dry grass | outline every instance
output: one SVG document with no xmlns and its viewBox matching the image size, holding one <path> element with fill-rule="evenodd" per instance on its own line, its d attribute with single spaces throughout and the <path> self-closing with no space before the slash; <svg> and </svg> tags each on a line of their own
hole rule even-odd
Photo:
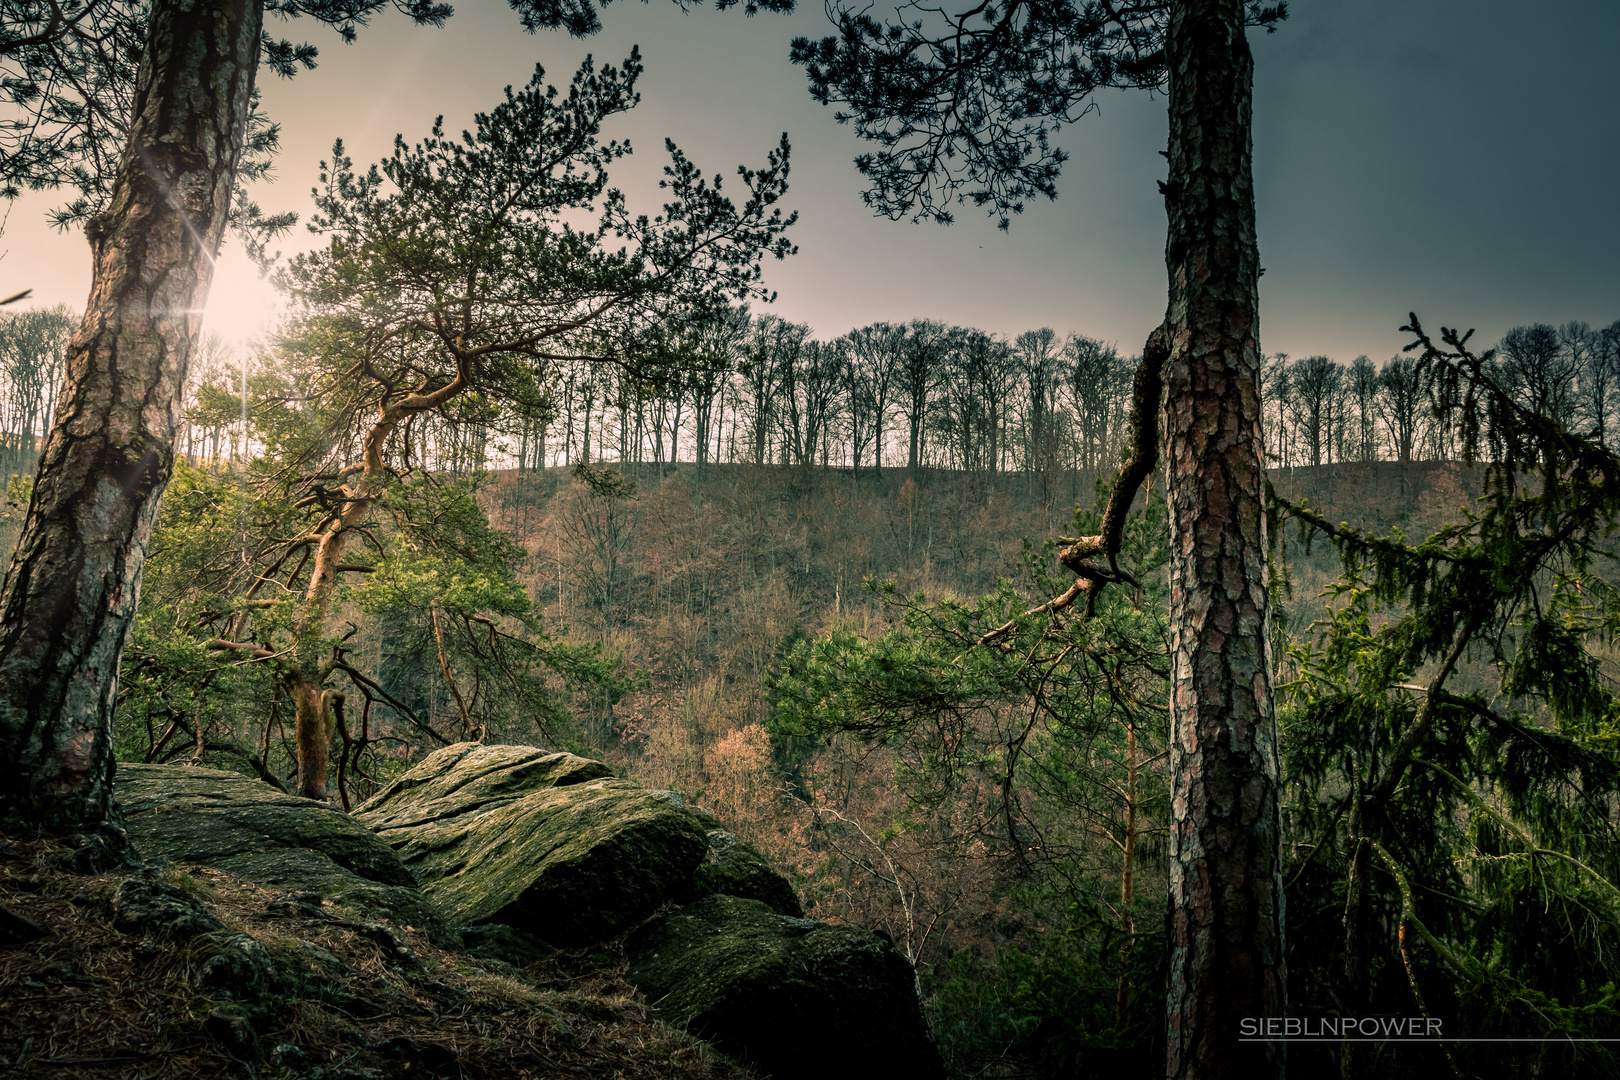
<svg viewBox="0 0 1620 1080">
<path fill-rule="evenodd" d="M 364 1077 L 641 1078 L 744 1080 L 748 1075 L 696 1040 L 657 1023 L 623 979 L 622 954 L 612 945 L 538 962 L 522 972 L 433 947 L 420 933 L 402 934 L 421 967 L 402 966 L 377 942 L 279 894 L 210 868 L 188 867 L 163 871 L 164 881 L 200 898 L 231 932 L 248 932 L 272 955 L 283 984 L 249 1015 L 259 1035 L 259 1062 L 254 1070 L 233 1058 L 205 1027 L 211 1013 L 233 1011 L 192 988 L 203 944 L 157 941 L 119 932 L 112 923 L 110 900 L 123 874 L 85 877 L 54 868 L 63 849 L 49 838 L 0 836 L 0 905 L 50 931 L 42 940 L 0 951 L 0 1077 L 143 1080 L 249 1076 L 290 1079 L 320 1068 L 327 1080 L 360 1080 Z M 303 1055 L 275 1052 L 288 1043 Z"/>
</svg>

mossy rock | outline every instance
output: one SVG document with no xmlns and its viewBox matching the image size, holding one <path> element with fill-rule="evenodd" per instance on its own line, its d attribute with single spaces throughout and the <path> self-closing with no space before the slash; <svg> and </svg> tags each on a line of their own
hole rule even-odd
<svg viewBox="0 0 1620 1080">
<path fill-rule="evenodd" d="M 698 869 L 694 898 L 718 893 L 763 902 L 779 914 L 801 918 L 804 914 L 798 895 L 786 878 L 774 869 L 760 849 L 722 829 L 710 829 L 707 834 L 709 848 L 706 860 Z"/>
<path fill-rule="evenodd" d="M 632 935 L 627 944 L 630 981 L 643 992 L 660 1015 L 776 1080 L 818 1080 L 827 1076 L 879 1080 L 937 1080 L 944 1075 L 941 1059 L 929 1038 L 916 994 L 913 971 L 887 938 L 871 931 L 779 915 L 762 902 L 717 894 L 654 920 Z"/>
<path fill-rule="evenodd" d="M 423 931 L 440 944 L 454 944 L 457 936 L 440 911 L 421 890 L 394 850 L 363 824 L 333 805 L 284 794 L 259 780 L 230 772 L 185 766 L 119 763 L 115 769 L 116 797 L 124 808 L 129 834 L 137 849 L 146 857 L 212 867 L 271 888 L 322 896 L 340 913 L 367 920 L 384 920 Z"/>
<path fill-rule="evenodd" d="M 494 962 L 519 972 L 532 966 L 550 964 L 559 954 L 555 948 L 528 934 L 502 923 L 483 923 L 459 928 L 463 941 L 465 954 L 486 963 Z"/>
<path fill-rule="evenodd" d="M 354 810 L 356 816 L 378 831 L 411 827 L 470 814 L 485 813 L 530 793 L 613 777 L 613 771 L 603 763 L 567 753 L 526 746 L 487 746 L 474 743 L 457 743 L 433 752 Z"/>
<path fill-rule="evenodd" d="M 458 924 L 497 922 L 510 925 L 555 945 L 570 947 L 601 940 L 634 925 L 667 901 L 691 894 L 696 871 L 707 850 L 707 819 L 694 813 L 672 792 L 652 791 L 612 778 L 607 766 L 571 755 L 523 747 L 456 745 L 434 753 L 357 810 L 357 817 L 395 848 L 426 893 Z"/>
</svg>

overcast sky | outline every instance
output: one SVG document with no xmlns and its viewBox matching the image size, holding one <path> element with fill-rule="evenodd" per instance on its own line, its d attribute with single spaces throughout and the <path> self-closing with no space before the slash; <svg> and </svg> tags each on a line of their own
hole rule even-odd
<svg viewBox="0 0 1620 1080">
<path fill-rule="evenodd" d="M 1385 360 L 1405 343 L 1397 328 L 1414 308 L 1427 325 L 1472 325 L 1489 342 L 1516 323 L 1620 320 L 1620 63 L 1620 2 L 1572 0 L 1552 10 L 1501 0 L 1298 0 L 1278 34 L 1256 36 L 1255 166 L 1262 261 L 1262 346 L 1267 352 Z M 347 47 L 313 24 L 271 20 L 271 31 L 321 47 L 320 67 L 286 82 L 261 71 L 266 109 L 283 127 L 275 180 L 254 193 L 264 209 L 309 212 L 309 190 L 336 136 L 359 166 L 386 154 L 397 131 L 418 139 L 439 113 L 457 131 L 540 64 L 563 86 L 586 53 L 617 62 L 638 42 L 646 65 L 641 106 L 607 131 L 637 148 L 612 176 L 635 206 L 655 211 L 665 135 L 711 174 L 761 162 L 784 130 L 794 145 L 789 205 L 799 210 L 798 255 L 765 271 L 780 297 L 773 310 L 830 337 L 872 321 L 935 318 L 1008 336 L 1042 326 L 1088 334 L 1134 352 L 1165 310 L 1164 213 L 1155 182 L 1164 176 L 1165 100 L 1145 93 L 1109 93 L 1061 138 L 1070 155 L 1056 201 L 1032 205 L 1005 234 L 969 206 L 950 227 L 875 219 L 860 201 L 860 179 L 850 161 L 863 147 L 806 93 L 804 74 L 786 60 L 791 37 L 828 33 L 825 13 L 814 1 L 793 17 L 680 10 L 667 0 L 612 4 L 595 39 L 521 33 L 514 13 L 496 0 L 467 0 L 443 30 L 420 29 L 388 11 Z M 0 296 L 30 286 L 38 302 L 83 305 L 90 263 L 82 236 L 48 230 L 42 215 L 62 199 L 31 195 L 13 205 L 0 246 Z M 255 329 L 264 299 L 239 252 L 221 259 L 208 326 L 232 338 Z M 279 246 L 289 251 L 316 243 L 302 226 Z"/>
</svg>

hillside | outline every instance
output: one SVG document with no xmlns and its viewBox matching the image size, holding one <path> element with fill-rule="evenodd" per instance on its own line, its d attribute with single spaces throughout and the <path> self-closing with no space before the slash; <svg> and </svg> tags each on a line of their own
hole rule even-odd
<svg viewBox="0 0 1620 1080">
<path fill-rule="evenodd" d="M 495 472 L 480 496 L 494 523 L 514 536 L 530 554 L 525 583 L 548 617 L 584 636 L 604 639 L 633 666 L 651 673 L 652 687 L 615 708 L 613 722 L 646 740 L 635 766 L 687 790 L 705 786 L 691 770 L 726 729 L 761 721 L 766 714 L 759 684 L 789 638 L 837 624 L 869 629 L 893 617 L 863 584 L 866 578 L 895 580 L 900 595 L 973 597 L 994 591 L 1002 579 L 1027 592 L 1022 545 L 1075 533 L 1074 508 L 1094 500 L 1098 475 L 1073 472 L 1043 491 L 1031 476 L 932 470 L 863 471 L 684 464 L 618 468 L 636 487 L 629 499 L 596 499 L 564 469 Z M 1281 498 L 1306 501 L 1329 518 L 1379 532 L 1399 527 L 1408 538 L 1421 538 L 1459 515 L 1478 487 L 1471 470 L 1451 462 L 1370 462 L 1271 470 L 1268 478 Z M 1327 545 L 1318 543 L 1307 553 L 1289 536 L 1286 547 L 1295 585 L 1291 604 L 1300 615 L 1317 612 L 1316 593 L 1337 566 Z M 673 709 L 684 715 L 697 740 L 676 748 L 652 719 Z M 593 714 L 593 737 L 606 737 L 606 717 Z"/>
<path fill-rule="evenodd" d="M 982 630 L 1061 590 L 1071 577 L 1039 554 L 1044 541 L 1095 527 L 1074 517 L 1073 495 L 1097 487 L 1093 475 L 1010 475 L 681 464 L 435 477 L 412 497 L 456 526 L 461 551 L 502 551 L 533 614 L 501 621 L 454 614 L 455 590 L 495 580 L 410 554 L 340 600 L 330 646 L 356 678 L 332 739 L 336 800 L 354 808 L 446 741 L 540 745 L 600 759 L 618 775 L 713 814 L 783 873 L 805 917 L 880 932 L 909 964 L 949 1076 L 1032 1077 L 1151 1076 L 1162 1057 L 1167 789 L 1163 658 L 1167 653 L 1160 485 L 1146 492 L 1123 565 L 1145 568 L 1092 631 L 1065 617 L 1021 639 L 1017 656 L 971 646 Z M 232 475 L 190 471 L 181 476 L 148 566 L 141 627 L 126 656 L 117 738 L 122 760 L 213 765 L 290 786 L 294 754 L 284 687 L 269 667 L 232 664 L 181 632 L 191 612 L 221 611 L 207 584 L 250 512 Z M 1275 470 L 1269 478 L 1282 498 L 1307 502 L 1329 520 L 1421 538 L 1461 517 L 1479 474 L 1450 463 L 1371 463 Z M 1289 586 L 1274 597 L 1282 682 L 1293 686 L 1324 609 L 1321 591 L 1338 569 L 1330 544 L 1301 545 L 1291 528 L 1279 539 Z M 1285 768 L 1377 730 L 1288 687 L 1280 698 Z M 1290 894 L 1322 923 L 1290 939 L 1291 969 L 1334 972 L 1338 899 L 1331 877 Z M 531 668 L 525 697 L 493 697 L 501 655 L 476 651 L 499 634 L 527 634 L 549 665 Z M 1459 661 L 1454 692 L 1493 691 L 1494 673 L 1483 653 Z M 1373 981 L 1380 1010 L 1409 1009 L 1412 987 L 1397 967 Z M 1532 700 L 1513 731 L 1539 745 L 1549 718 Z M 1300 981 L 1299 1001 L 1327 1009 L 1333 984 Z M 470 484 L 495 534 L 468 516 L 458 484 Z M 1422 1061 L 1399 1058 L 1384 1073 L 1421 1076 Z M 1291 828 L 1326 828 L 1301 803 Z M 1469 1023 L 1493 1031 L 1505 1013 L 1488 1009 Z M 1384 893 L 1380 917 L 1399 917 L 1399 893 Z M 1325 799 L 1344 789 L 1329 769 Z M 1310 848 L 1291 872 L 1311 871 Z"/>
</svg>

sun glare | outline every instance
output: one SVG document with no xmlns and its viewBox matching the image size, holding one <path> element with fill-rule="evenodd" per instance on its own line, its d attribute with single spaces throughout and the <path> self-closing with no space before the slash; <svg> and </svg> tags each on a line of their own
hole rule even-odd
<svg viewBox="0 0 1620 1080">
<path fill-rule="evenodd" d="M 232 345 L 244 344 L 262 336 L 274 326 L 283 310 L 282 299 L 269 282 L 260 277 L 258 269 L 237 246 L 233 246 L 222 255 L 217 263 L 204 319 L 204 331 L 215 333 Z"/>
</svg>

